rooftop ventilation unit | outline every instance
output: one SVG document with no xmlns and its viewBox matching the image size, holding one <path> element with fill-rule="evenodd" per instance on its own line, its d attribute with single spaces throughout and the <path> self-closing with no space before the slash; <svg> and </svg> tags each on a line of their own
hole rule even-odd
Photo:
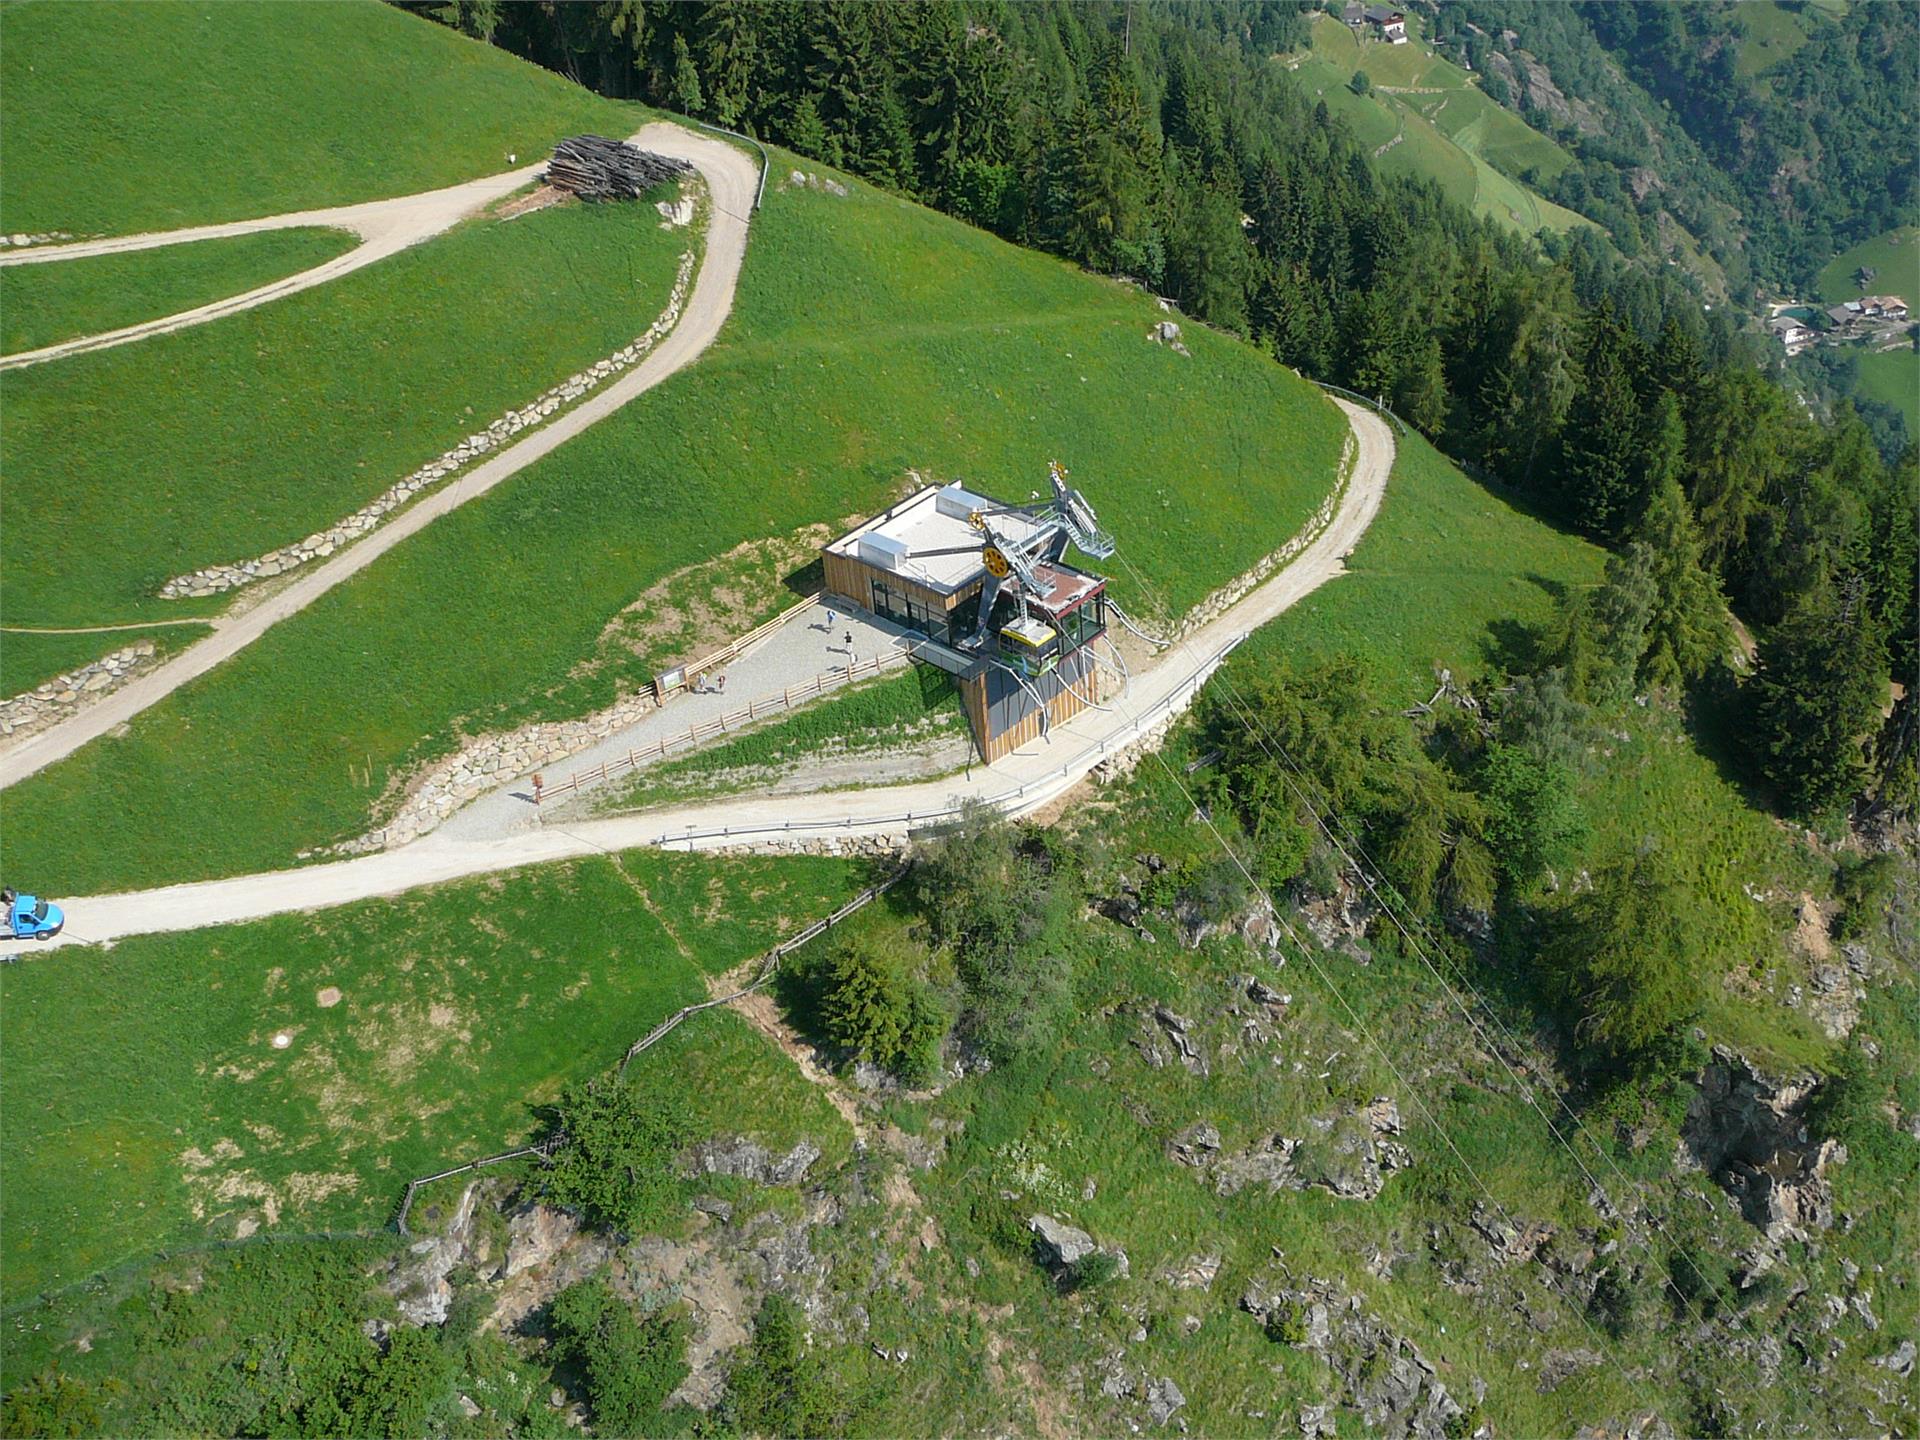
<svg viewBox="0 0 1920 1440">
<path fill-rule="evenodd" d="M 939 514 L 952 518 L 966 520 L 975 512 L 998 508 L 984 498 L 974 494 L 957 484 L 950 484 L 939 490 L 935 497 L 935 508 Z"/>
<path fill-rule="evenodd" d="M 903 541 L 880 534 L 862 535 L 858 542 L 858 554 L 863 561 L 890 572 L 900 573 L 904 561 L 909 557 L 909 548 Z"/>
</svg>

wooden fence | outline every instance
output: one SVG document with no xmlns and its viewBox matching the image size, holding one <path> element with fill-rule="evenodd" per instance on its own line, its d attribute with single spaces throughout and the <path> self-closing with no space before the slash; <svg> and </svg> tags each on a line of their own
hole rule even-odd
<svg viewBox="0 0 1920 1440">
<path fill-rule="evenodd" d="M 542 798 L 552 798 L 623 774 L 649 761 L 663 757 L 671 750 L 685 748 L 730 734 L 758 720 L 786 710 L 855 679 L 872 675 L 910 658 L 910 651 L 891 651 L 853 665 L 817 674 L 813 679 L 703 723 L 690 724 L 684 733 L 677 732 L 586 770 L 570 772 L 566 780 L 542 789 Z"/>
<path fill-rule="evenodd" d="M 700 659 L 656 675 L 653 686 L 656 699 L 662 702 L 671 694 L 687 686 L 694 677 L 723 664 L 729 663 L 754 644 L 782 627 L 819 602 L 820 597 L 817 593 L 807 597 L 800 602 Z"/>
</svg>

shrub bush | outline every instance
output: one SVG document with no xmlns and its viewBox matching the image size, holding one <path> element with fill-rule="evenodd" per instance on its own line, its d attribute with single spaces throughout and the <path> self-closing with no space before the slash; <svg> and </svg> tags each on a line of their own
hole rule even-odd
<svg viewBox="0 0 1920 1440">
<path fill-rule="evenodd" d="M 950 1027 L 950 1018 L 929 986 L 910 973 L 900 957 L 880 948 L 886 942 L 868 933 L 842 940 L 828 955 L 818 978 L 820 993 L 819 1015 L 823 1033 L 832 1044 L 895 1073 L 910 1083 L 923 1082 L 937 1071 L 939 1048 Z"/>
<path fill-rule="evenodd" d="M 553 1202 L 581 1211 L 591 1223 L 628 1234 L 641 1233 L 662 1223 L 679 1199 L 681 1188 L 674 1156 L 693 1138 L 691 1115 L 684 1098 L 670 1090 L 609 1076 L 566 1088 L 556 1109 L 566 1141 L 543 1176 L 542 1191 Z"/>
<path fill-rule="evenodd" d="M 661 1404 L 687 1374 L 684 1355 L 687 1326 L 683 1318 L 655 1315 L 642 1319 L 598 1276 L 568 1286 L 553 1301 L 548 1315 L 559 1359 L 578 1367 L 583 1377 L 596 1432 L 603 1435 L 638 1435 L 657 1432 Z"/>
<path fill-rule="evenodd" d="M 1836 874 L 1835 893 L 1844 904 L 1834 926 L 1837 937 L 1843 941 L 1858 940 L 1886 921 L 1899 871 L 1899 862 L 1893 855 L 1879 854 L 1857 860 L 1843 862 Z"/>
</svg>

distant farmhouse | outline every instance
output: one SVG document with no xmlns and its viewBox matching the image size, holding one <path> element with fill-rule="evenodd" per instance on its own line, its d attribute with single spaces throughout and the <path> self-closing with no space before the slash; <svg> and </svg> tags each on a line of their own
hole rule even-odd
<svg viewBox="0 0 1920 1440">
<path fill-rule="evenodd" d="M 1363 5 L 1357 0 L 1349 0 L 1343 11 L 1343 20 L 1357 35 L 1370 28 L 1378 38 L 1392 44 L 1408 43 L 1405 13 L 1390 6 L 1375 4 Z"/>
<path fill-rule="evenodd" d="M 1905 324 L 1909 317 L 1908 305 L 1897 295 L 1863 296 L 1862 298 L 1829 307 L 1824 313 L 1831 333 L 1864 332 L 1880 326 Z"/>
<path fill-rule="evenodd" d="M 1779 316 L 1768 322 L 1768 329 L 1774 337 L 1782 342 L 1788 356 L 1796 355 L 1817 340 L 1817 332 L 1802 321 L 1788 316 Z"/>
<path fill-rule="evenodd" d="M 1788 358 L 1817 345 L 1842 345 L 1860 342 L 1882 344 L 1893 341 L 1910 326 L 1910 308 L 1906 300 L 1896 295 L 1869 295 L 1815 310 L 1786 303 L 1776 304 L 1766 324 L 1767 333 L 1782 344 Z"/>
</svg>

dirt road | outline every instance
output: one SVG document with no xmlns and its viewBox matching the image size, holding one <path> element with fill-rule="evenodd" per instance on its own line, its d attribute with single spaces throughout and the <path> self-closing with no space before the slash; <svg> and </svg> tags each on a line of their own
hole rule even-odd
<svg viewBox="0 0 1920 1440">
<path fill-rule="evenodd" d="M 139 933 L 184 930 L 299 910 L 333 907 L 463 877 L 650 845 L 690 849 L 779 844 L 827 833 L 901 838 L 968 798 L 982 799 L 1016 815 L 1036 812 L 1070 788 L 1107 757 L 1152 732 L 1185 707 L 1234 646 L 1310 592 L 1343 572 L 1343 562 L 1377 515 L 1396 448 L 1386 422 L 1360 407 L 1338 400 L 1356 435 L 1359 453 L 1346 490 L 1328 528 L 1287 567 L 1136 675 L 1125 701 L 1105 710 L 1089 710 L 990 768 L 976 766 L 968 776 L 846 792 L 728 797 L 647 814 L 557 825 L 491 840 L 462 840 L 435 834 L 402 848 L 334 864 L 116 895 L 61 900 L 70 919 L 63 940 L 86 944 Z"/>
<path fill-rule="evenodd" d="M 0 256 L 0 266 L 37 264 L 123 253 L 292 228 L 318 227 L 347 230 L 361 237 L 363 244 L 325 263 L 234 296 L 141 323 L 0 357 L 0 371 L 116 346 L 204 323 L 337 279 L 441 233 L 535 178 L 545 161 L 504 173 L 423 194 L 248 220 L 10 252 Z"/>
<path fill-rule="evenodd" d="M 240 614 L 214 619 L 212 634 L 148 674 L 0 755 L 0 789 L 8 787 L 114 729 L 249 645 L 275 624 L 299 611 L 437 519 L 497 486 L 695 360 L 718 334 L 728 316 L 745 250 L 749 216 L 758 176 L 756 161 L 726 143 L 658 122 L 634 136 L 637 145 L 693 162 L 707 183 L 712 200 L 704 258 L 679 322 L 640 364 L 537 431 L 430 494 L 392 520 L 323 563 L 303 569 L 291 584 Z M 507 176 L 476 184 L 501 184 Z"/>
</svg>

